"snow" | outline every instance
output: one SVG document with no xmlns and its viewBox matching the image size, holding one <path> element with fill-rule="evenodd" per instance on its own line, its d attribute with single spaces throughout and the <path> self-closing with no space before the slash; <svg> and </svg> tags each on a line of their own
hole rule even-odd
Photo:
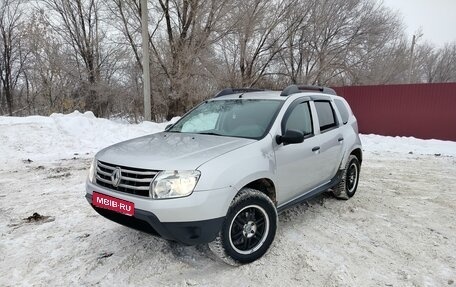
<svg viewBox="0 0 456 287">
<path fill-rule="evenodd" d="M 401 154 L 412 153 L 410 154 L 431 155 L 439 154 L 443 156 L 456 156 L 456 142 L 450 141 L 434 140 L 436 139 L 427 140 L 419 139 L 412 137 L 396 137 L 382 136 L 370 134 L 371 135 L 361 135 L 361 139 L 363 144 L 363 148 L 368 151 L 380 153 L 385 152 L 392 152 Z"/>
<path fill-rule="evenodd" d="M 17 159 L 23 159 L 46 160 L 50 161 L 68 157 L 75 154 L 92 156 L 96 151 L 113 144 L 128 139 L 162 131 L 170 123 L 162 123 L 144 122 L 136 125 L 118 122 L 100 118 L 96 118 L 92 112 L 81 113 L 77 111 L 67 115 L 59 114 L 53 114 L 48 117 L 39 116 L 21 117 L 0 117 L 0 125 L 1 129 L 0 138 L 0 145 L 4 149 L 0 156 L 0 161 L 7 161 Z M 174 122 L 179 118 L 176 118 L 170 121 Z"/>
<path fill-rule="evenodd" d="M 456 142 L 370 135 L 361 135 L 365 154 L 357 194 L 348 201 L 336 200 L 327 193 L 286 211 L 279 216 L 279 227 L 275 241 L 267 255 L 254 263 L 234 268 L 215 260 L 205 246 L 188 247 L 173 243 L 118 225 L 103 218 L 93 211 L 84 198 L 87 171 L 94 153 L 102 148 L 119 141 L 161 131 L 168 123 L 149 123 L 133 124 L 96 118 L 89 112 L 83 113 L 75 112 L 67 115 L 55 114 L 48 117 L 35 116 L 20 118 L 0 116 L 0 286 L 35 285 L 85 286 L 90 285 L 113 286 L 258 286 L 267 284 L 273 286 L 447 286 L 456 281 L 456 244 L 454 224 L 456 218 Z M 36 212 L 45 217 L 35 220 L 31 215 Z"/>
</svg>

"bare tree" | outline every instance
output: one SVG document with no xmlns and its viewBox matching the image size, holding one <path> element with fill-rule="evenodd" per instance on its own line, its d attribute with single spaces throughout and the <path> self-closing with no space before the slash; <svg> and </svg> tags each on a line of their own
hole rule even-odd
<svg viewBox="0 0 456 287">
<path fill-rule="evenodd" d="M 426 79 L 430 82 L 456 82 L 456 41 L 451 44 L 447 44 L 437 52 L 436 59 L 436 64 L 434 70 L 434 75 Z"/>
<path fill-rule="evenodd" d="M 109 11 L 110 15 L 114 16 L 114 20 L 110 22 L 117 30 L 121 32 L 127 42 L 121 44 L 126 45 L 130 47 L 137 65 L 142 69 L 142 63 L 140 49 L 140 38 L 139 38 L 141 31 L 141 10 L 140 1 L 136 0 L 105 0 L 104 2 L 106 6 Z"/>
<path fill-rule="evenodd" d="M 104 37 L 100 29 L 100 6 L 98 0 L 44 0 L 48 8 L 55 12 L 55 16 L 49 17 L 53 29 L 58 32 L 67 45 L 73 50 L 74 54 L 75 68 L 80 72 L 80 76 L 84 77 L 81 88 L 87 92 L 85 99 L 85 104 L 86 108 L 94 109 L 95 114 L 103 114 L 103 103 L 98 97 L 98 85 L 101 79 L 101 67 L 109 54 L 102 54 L 101 42 Z"/>
<path fill-rule="evenodd" d="M 31 15 L 24 28 L 27 34 L 25 41 L 29 55 L 28 60 L 25 65 L 23 71 L 26 99 L 26 105 L 29 113 L 51 113 L 55 111 L 61 111 L 63 107 L 63 103 L 66 97 L 69 86 L 74 83 L 69 84 L 68 74 L 67 70 L 69 66 L 65 62 L 65 58 L 62 52 L 60 39 L 50 28 L 47 24 L 47 20 L 43 11 L 36 11 Z"/>
<path fill-rule="evenodd" d="M 408 80 L 409 58 L 409 48 L 408 44 L 404 38 L 387 43 L 383 48 L 375 52 L 369 60 L 357 66 L 350 68 L 350 76 L 347 80 L 346 85 L 358 85 L 362 84 L 366 85 L 385 84 L 397 84 L 406 83 Z"/>
<path fill-rule="evenodd" d="M 295 23 L 290 23 L 286 22 L 292 12 L 299 1 L 287 0 L 276 1 L 258 0 L 254 1 L 235 1 L 235 8 L 230 11 L 231 18 L 234 19 L 234 29 L 221 40 L 218 46 L 220 62 L 224 64 L 224 68 L 228 73 L 226 81 L 233 85 L 250 87 L 255 85 L 266 75 L 276 73 L 271 68 L 278 55 L 285 47 L 285 45 L 290 36 L 287 30 L 294 29 Z"/>
<path fill-rule="evenodd" d="M 20 5 L 20 1 L 14 0 L 3 0 L 0 4 L 0 84 L 0 107 L 4 107 L 4 102 L 6 102 L 8 115 L 13 115 L 14 111 L 14 102 L 13 95 L 27 57 L 27 53 L 22 50 L 22 38 L 23 34 L 22 27 L 24 15 Z"/>
<path fill-rule="evenodd" d="M 326 85 L 344 81 L 351 77 L 357 77 L 357 70 L 367 68 L 380 53 L 385 48 L 401 34 L 402 27 L 396 15 L 376 1 L 364 0 L 366 1 L 356 0 L 345 1 L 329 0 L 325 1 L 311 0 L 300 4 L 298 11 L 294 16 L 296 22 L 301 24 L 297 29 L 289 30 L 290 36 L 286 51 L 281 56 L 284 67 L 292 82 Z"/>
<path fill-rule="evenodd" d="M 230 29 L 224 22 L 227 12 L 227 0 L 220 1 L 214 0 L 207 1 L 189 0 L 172 1 L 168 0 L 159 0 L 159 12 L 163 17 L 164 27 L 152 42 L 151 46 L 157 60 L 161 66 L 169 84 L 168 97 L 168 118 L 181 114 L 186 111 L 188 107 L 201 99 L 198 95 L 198 87 L 201 87 L 201 81 L 207 81 L 210 74 L 202 63 L 207 55 L 211 53 L 212 45 L 225 35 L 226 31 Z"/>
<path fill-rule="evenodd" d="M 212 71 L 206 60 L 212 53 L 212 45 L 221 39 L 229 27 L 221 20 L 226 19 L 226 13 L 229 1 L 225 0 L 221 1 L 213 0 L 204 2 L 197 0 L 160 0 L 152 3 L 150 12 L 152 21 L 150 29 L 151 65 L 152 78 L 156 80 L 152 86 L 155 94 L 153 98 L 155 113 L 165 114 L 167 118 L 182 114 L 189 106 L 202 99 L 205 93 L 201 93 L 202 82 L 207 83 Z M 117 27 L 122 33 L 131 49 L 138 66 L 141 67 L 141 50 L 139 38 L 140 28 L 140 8 L 139 1 L 135 0 L 120 1 L 116 0 L 107 0 L 109 9 L 117 16 L 118 23 Z"/>
</svg>

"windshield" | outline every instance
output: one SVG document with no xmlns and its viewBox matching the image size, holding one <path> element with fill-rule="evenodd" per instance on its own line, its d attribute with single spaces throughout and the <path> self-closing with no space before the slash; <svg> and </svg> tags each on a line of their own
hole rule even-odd
<svg viewBox="0 0 456 287">
<path fill-rule="evenodd" d="M 267 132 L 278 111 L 282 104 L 282 101 L 274 100 L 267 100 L 237 99 L 235 100 L 221 100 L 204 102 L 176 123 L 168 132 L 195 133 L 249 138 L 256 139 L 262 138 Z"/>
</svg>

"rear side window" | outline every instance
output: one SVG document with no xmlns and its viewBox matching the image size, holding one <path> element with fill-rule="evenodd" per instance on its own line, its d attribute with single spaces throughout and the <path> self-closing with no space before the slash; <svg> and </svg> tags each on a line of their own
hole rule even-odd
<svg viewBox="0 0 456 287">
<path fill-rule="evenodd" d="M 337 126 L 337 123 L 334 111 L 330 102 L 328 101 L 315 101 L 315 105 L 317 112 L 320 126 L 320 130 L 323 132 Z"/>
<path fill-rule="evenodd" d="M 333 100 L 335 101 L 336 106 L 339 111 L 340 114 L 342 118 L 343 124 L 345 124 L 348 122 L 349 114 L 349 113 L 345 104 L 342 100 L 337 99 Z"/>
</svg>

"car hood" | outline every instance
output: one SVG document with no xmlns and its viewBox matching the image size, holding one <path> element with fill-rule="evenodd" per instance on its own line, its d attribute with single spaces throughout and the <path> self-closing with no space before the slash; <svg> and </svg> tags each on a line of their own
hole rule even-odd
<svg viewBox="0 0 456 287">
<path fill-rule="evenodd" d="M 156 170 L 192 170 L 197 168 L 204 163 L 218 156 L 251 143 L 255 142 L 255 140 L 249 139 L 199 134 L 177 133 L 162 132 L 122 142 L 106 148 L 97 153 L 96 158 L 98 160 L 122 166 Z"/>
</svg>

